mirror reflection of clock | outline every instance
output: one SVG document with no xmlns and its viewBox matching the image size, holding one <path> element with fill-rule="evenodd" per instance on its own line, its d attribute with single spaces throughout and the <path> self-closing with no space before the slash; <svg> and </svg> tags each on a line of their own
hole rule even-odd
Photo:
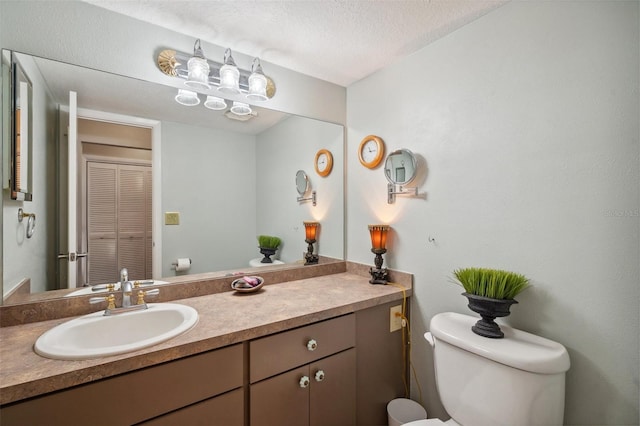
<svg viewBox="0 0 640 426">
<path fill-rule="evenodd" d="M 331 152 L 325 149 L 320 149 L 317 153 L 315 157 L 315 169 L 318 174 L 323 177 L 328 176 L 332 169 L 333 163 L 333 158 Z"/>
</svg>

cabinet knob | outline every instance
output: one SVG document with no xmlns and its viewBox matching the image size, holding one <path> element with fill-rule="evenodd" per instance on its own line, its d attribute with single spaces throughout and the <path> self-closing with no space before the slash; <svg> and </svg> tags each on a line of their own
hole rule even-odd
<svg viewBox="0 0 640 426">
<path fill-rule="evenodd" d="M 318 370 L 315 374 L 315 380 L 318 382 L 320 382 L 324 380 L 325 376 L 325 374 L 323 370 Z"/>
<path fill-rule="evenodd" d="M 313 351 L 317 349 L 318 345 L 316 341 L 314 339 L 310 339 L 307 344 L 307 348 L 309 351 Z"/>
<path fill-rule="evenodd" d="M 302 388 L 306 388 L 309 386 L 310 382 L 310 380 L 308 376 L 302 376 L 302 377 L 299 382 L 299 386 Z"/>
</svg>

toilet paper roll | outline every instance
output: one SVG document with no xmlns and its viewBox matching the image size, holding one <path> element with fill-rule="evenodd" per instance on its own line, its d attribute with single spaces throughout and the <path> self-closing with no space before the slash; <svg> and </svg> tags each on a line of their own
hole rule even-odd
<svg viewBox="0 0 640 426">
<path fill-rule="evenodd" d="M 191 266 L 191 259 L 189 258 L 178 258 L 175 264 L 175 269 L 177 272 L 189 270 Z"/>
</svg>

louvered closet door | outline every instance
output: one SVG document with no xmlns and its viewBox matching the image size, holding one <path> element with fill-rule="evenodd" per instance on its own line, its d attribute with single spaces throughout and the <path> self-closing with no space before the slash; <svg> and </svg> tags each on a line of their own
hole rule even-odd
<svg viewBox="0 0 640 426">
<path fill-rule="evenodd" d="M 147 261 L 146 244 L 148 238 L 147 233 L 147 212 L 146 206 L 147 202 L 147 188 L 145 184 L 145 176 L 147 171 L 144 167 L 120 165 L 119 169 L 118 220 L 118 264 L 119 268 L 127 267 L 130 280 L 140 280 L 148 278 L 146 265 Z"/>
<path fill-rule="evenodd" d="M 135 280 L 152 277 L 151 251 L 152 237 L 151 212 L 151 168 L 146 166 L 98 163 L 90 162 L 88 166 L 88 177 L 87 182 L 89 255 L 88 266 L 88 282 L 92 284 L 119 281 L 119 272 L 123 267 L 128 269 L 130 279 Z"/>
<path fill-rule="evenodd" d="M 114 282 L 118 280 L 117 271 L 117 165 L 89 162 L 87 170 L 87 204 L 88 244 L 87 281 L 91 284 Z"/>
</svg>

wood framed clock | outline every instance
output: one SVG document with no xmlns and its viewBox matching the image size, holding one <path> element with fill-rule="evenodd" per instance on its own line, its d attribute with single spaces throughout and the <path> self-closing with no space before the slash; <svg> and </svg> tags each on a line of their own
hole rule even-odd
<svg viewBox="0 0 640 426">
<path fill-rule="evenodd" d="M 316 154 L 314 163 L 315 170 L 319 176 L 326 177 L 331 173 L 333 165 L 333 157 L 330 151 L 324 149 L 320 149 Z"/>
<path fill-rule="evenodd" d="M 384 156 L 385 146 L 383 141 L 380 137 L 373 135 L 369 135 L 362 139 L 358 151 L 358 156 L 361 164 L 370 169 L 377 167 L 381 162 Z"/>
</svg>

